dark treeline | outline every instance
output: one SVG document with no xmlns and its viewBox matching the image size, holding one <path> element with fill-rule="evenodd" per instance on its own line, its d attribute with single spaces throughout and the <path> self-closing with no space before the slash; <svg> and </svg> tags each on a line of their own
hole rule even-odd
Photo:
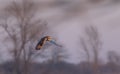
<svg viewBox="0 0 120 74">
<path fill-rule="evenodd" d="M 29 65 L 29 69 L 30 69 L 28 73 L 31 74 L 94 74 L 93 71 L 94 73 L 92 66 L 93 66 L 92 63 L 82 62 L 79 64 L 72 64 L 64 62 L 58 62 L 56 63 L 50 62 L 46 63 L 31 63 L 30 67 Z M 97 73 L 102 74 L 118 74 L 120 71 L 120 66 L 114 63 L 110 62 L 107 63 L 102 65 L 99 65 L 98 71 L 100 71 Z M 0 74 L 13 74 L 14 72 L 14 62 L 6 62 L 0 65 Z M 23 72 L 22 68 L 21 70 L 22 66 L 19 71 L 20 71 L 19 74 L 22 74 L 22 70 Z"/>
</svg>

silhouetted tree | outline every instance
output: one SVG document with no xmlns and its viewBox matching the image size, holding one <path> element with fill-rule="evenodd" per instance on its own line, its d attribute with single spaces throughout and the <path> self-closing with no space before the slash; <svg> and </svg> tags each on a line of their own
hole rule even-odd
<svg viewBox="0 0 120 74">
<path fill-rule="evenodd" d="M 23 0 L 20 2 L 14 1 L 10 4 L 5 7 L 4 10 L 5 15 L 2 15 L 1 20 L 2 20 L 1 25 L 1 27 L 5 30 L 3 31 L 7 34 L 7 38 L 11 39 L 10 40 L 6 40 L 7 43 L 8 41 L 8 45 L 12 45 L 14 47 L 11 49 L 8 48 L 8 50 L 12 55 L 14 60 L 14 64 L 15 74 L 29 74 L 29 69 L 30 63 L 32 60 L 34 55 L 32 51 L 33 49 L 34 51 L 34 44 L 35 42 L 38 38 L 39 37 L 45 32 L 46 28 L 47 28 L 45 23 L 42 22 L 40 18 L 37 17 L 37 8 L 38 8 L 37 4 L 36 4 L 31 0 Z"/>
<path fill-rule="evenodd" d="M 108 61 L 107 65 L 109 66 L 110 70 L 112 70 L 114 72 L 119 72 L 120 68 L 119 70 L 120 62 L 120 55 L 118 54 L 114 51 L 109 51 L 108 54 Z"/>
<path fill-rule="evenodd" d="M 84 48 L 83 49 L 86 53 L 88 61 L 89 63 L 90 58 L 93 58 L 93 65 L 94 73 L 97 74 L 98 72 L 98 63 L 99 57 L 98 59 L 99 55 L 99 51 L 101 50 L 101 41 L 99 33 L 96 27 L 94 26 L 88 26 L 90 27 L 86 27 L 85 30 L 86 40 L 85 38 L 81 38 L 81 44 L 83 45 L 80 45 Z M 92 53 L 93 57 L 91 55 Z"/>
<path fill-rule="evenodd" d="M 108 58 L 109 62 L 114 63 L 117 65 L 120 65 L 120 55 L 119 55 L 114 51 L 109 51 L 108 54 Z"/>
</svg>

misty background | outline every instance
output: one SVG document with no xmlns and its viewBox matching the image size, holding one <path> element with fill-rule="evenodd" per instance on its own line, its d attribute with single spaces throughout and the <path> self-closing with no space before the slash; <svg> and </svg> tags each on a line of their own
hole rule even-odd
<svg viewBox="0 0 120 74">
<path fill-rule="evenodd" d="M 33 61 L 39 62 L 48 61 L 48 59 L 52 59 L 63 60 L 69 63 L 74 64 L 78 64 L 84 61 L 91 62 L 95 61 L 94 62 L 94 69 L 95 67 L 97 72 L 98 63 L 105 63 L 109 62 L 111 57 L 109 57 L 109 55 L 111 56 L 112 54 L 113 61 L 115 61 L 119 62 L 120 45 L 120 20 L 119 22 L 120 16 L 120 0 L 34 0 L 36 8 L 33 8 L 33 11 L 37 11 L 35 13 L 33 12 L 36 16 L 35 15 L 35 20 L 30 18 L 31 21 L 28 23 L 27 21 L 27 24 L 33 25 L 30 27 L 30 31 L 28 28 L 28 32 L 34 33 L 27 36 L 26 35 L 28 34 L 25 32 L 25 36 L 29 38 L 27 39 L 31 39 L 27 44 L 23 45 L 23 48 L 18 48 L 22 46 L 22 38 L 20 39 L 18 34 L 21 27 L 17 26 L 14 26 L 20 22 L 15 18 L 25 18 L 31 15 L 32 13 L 30 13 L 29 15 L 29 11 L 26 11 L 26 16 L 22 16 L 23 12 L 21 12 L 22 9 L 21 7 L 19 12 L 16 11 L 16 13 L 20 13 L 21 16 L 17 15 L 14 15 L 15 13 L 10 13 L 15 11 L 14 6 L 13 6 L 13 10 L 9 8 L 10 6 L 9 5 L 15 5 L 11 3 L 14 1 L 15 2 L 22 3 L 22 0 L 0 0 L 0 24 L 4 27 L 0 27 L 0 55 L 1 63 L 8 61 L 13 59 L 13 54 L 11 54 L 12 49 L 15 47 L 14 44 L 19 43 L 14 50 L 18 49 L 16 48 L 22 49 L 20 59 L 21 57 L 26 58 L 22 55 L 24 55 L 25 49 L 32 49 L 27 51 L 26 50 L 26 55 L 28 54 L 27 52 L 30 51 L 30 54 L 39 54 L 37 58 Z M 63 46 L 62 48 L 53 45 L 48 42 L 48 44 L 46 44 L 46 47 L 42 49 L 44 51 L 35 51 L 34 47 L 40 39 L 42 37 L 47 35 L 52 36 L 54 40 L 59 44 Z M 9 24 L 13 25 L 8 27 L 13 28 L 15 29 L 13 31 L 10 29 L 12 36 L 13 34 L 13 39 L 9 39 L 9 31 L 7 35 L 7 29 L 6 29 Z M 39 21 L 36 22 L 37 19 L 41 19 L 40 20 L 40 24 L 34 25 L 39 22 Z M 5 24 L 6 18 L 9 19 L 7 23 L 8 25 Z M 35 36 L 34 38 L 28 37 L 31 35 L 32 37 Z M 35 31 L 40 30 L 40 33 Z M 23 25 L 24 23 L 24 19 L 22 23 Z M 14 38 L 19 38 L 15 40 Z M 24 4 L 22 5 L 26 5 L 28 4 Z M 15 32 L 15 36 L 14 36 L 14 32 Z M 24 44 L 24 40 L 23 38 L 23 42 Z M 14 51 L 15 55 L 16 51 Z M 61 53 L 62 51 L 62 55 L 61 57 Z M 60 52 L 60 56 L 58 55 Z M 8 8 L 7 10 L 6 7 L 8 7 Z M 13 40 L 13 45 L 12 43 Z M 19 5 L 18 8 L 19 9 Z"/>
</svg>

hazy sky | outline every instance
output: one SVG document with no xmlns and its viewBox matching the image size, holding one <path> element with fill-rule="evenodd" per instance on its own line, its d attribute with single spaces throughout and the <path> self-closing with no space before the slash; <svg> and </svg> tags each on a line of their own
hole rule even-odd
<svg viewBox="0 0 120 74">
<path fill-rule="evenodd" d="M 84 53 L 81 52 L 81 53 L 77 51 L 81 51 L 80 46 L 78 43 L 79 43 L 79 36 L 82 36 L 84 26 L 87 25 L 93 24 L 93 25 L 97 26 L 98 29 L 101 35 L 101 39 L 103 43 L 103 46 L 101 52 L 100 57 L 105 59 L 107 57 L 104 55 L 108 54 L 106 52 L 109 50 L 114 50 L 119 52 L 117 53 L 120 53 L 119 48 L 120 50 L 120 45 L 119 47 L 120 41 L 120 32 L 119 28 L 120 30 L 120 24 L 119 26 L 120 22 L 119 20 L 120 18 L 120 5 L 118 4 L 110 4 L 104 3 L 106 4 L 95 6 L 97 7 L 92 6 L 94 7 L 91 6 L 91 8 L 85 10 L 85 13 L 83 13 L 72 16 L 74 13 L 68 16 L 68 15 L 64 13 L 66 11 L 61 11 L 56 9 L 56 10 L 51 11 L 51 14 L 55 14 L 56 21 L 53 20 L 52 21 L 52 25 L 54 21 L 56 26 L 57 25 L 58 26 L 53 27 L 54 31 L 58 36 L 60 41 L 64 44 L 71 54 L 73 54 L 73 59 L 75 59 L 71 61 L 77 62 L 75 61 L 80 59 L 77 58 L 80 57 L 81 59 L 85 59 L 82 57 L 84 57 Z M 65 16 L 66 20 L 60 16 L 63 14 Z M 81 54 L 81 56 L 78 56 L 78 54 Z M 58 23 L 55 22 L 57 21 Z M 80 12 L 79 10 L 78 12 Z M 55 11 L 57 12 L 54 12 Z M 67 17 L 69 18 L 66 18 Z M 59 20 L 56 20 L 57 19 Z M 50 22 L 51 24 L 51 21 Z"/>
<path fill-rule="evenodd" d="M 97 26 L 98 29 L 101 35 L 101 39 L 103 43 L 103 45 L 102 49 L 100 53 L 101 53 L 100 57 L 102 58 L 106 58 L 105 55 L 106 55 L 106 51 L 111 50 L 119 51 L 117 52 L 120 53 L 120 20 L 119 22 L 120 16 L 120 3 L 115 4 L 113 3 L 104 3 L 95 5 L 91 5 L 86 3 L 85 5 L 74 1 L 75 2 L 70 2 L 70 3 L 65 5 L 65 4 L 61 6 L 55 6 L 47 8 L 40 12 L 40 14 L 39 14 L 41 18 L 47 21 L 49 26 L 50 26 L 52 34 L 57 36 L 58 42 L 59 42 L 65 46 L 65 50 L 66 48 L 72 56 L 71 58 L 72 60 L 70 61 L 75 63 L 78 62 L 82 59 L 85 59 L 82 57 L 85 57 L 84 53 L 80 52 L 81 51 L 82 51 L 81 47 L 79 43 L 80 36 L 83 36 L 84 27 L 89 25 L 91 24 Z M 4 4 L 9 3 L 7 0 L 0 0 L 0 3 L 4 5 Z M 80 8 L 80 7 L 84 7 L 85 8 Z"/>
</svg>

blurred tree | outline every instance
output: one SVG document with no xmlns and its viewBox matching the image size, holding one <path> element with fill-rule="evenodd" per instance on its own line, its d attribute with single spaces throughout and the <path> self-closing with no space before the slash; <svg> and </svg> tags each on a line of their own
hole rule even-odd
<svg viewBox="0 0 120 74">
<path fill-rule="evenodd" d="M 86 43 L 85 39 L 81 38 L 80 41 L 82 48 L 85 52 L 86 54 L 88 65 L 90 61 L 90 56 L 89 49 Z"/>
<path fill-rule="evenodd" d="M 120 64 L 120 56 L 114 51 L 109 51 L 108 54 L 108 61 L 114 63 L 118 65 Z"/>
<path fill-rule="evenodd" d="M 118 54 L 116 53 L 118 52 L 112 51 L 108 51 L 107 57 L 108 61 L 105 68 L 103 68 L 103 71 L 107 71 L 106 72 L 119 74 L 120 72 L 119 73 L 120 69 L 120 55 Z"/>
<path fill-rule="evenodd" d="M 93 57 L 93 70 L 95 74 L 98 74 L 98 65 L 99 57 L 98 59 L 99 55 L 99 52 L 101 48 L 101 43 L 102 45 L 100 38 L 99 33 L 96 27 L 92 26 L 87 27 L 85 29 L 86 39 L 84 38 L 85 39 L 81 38 L 81 42 L 83 49 L 86 53 L 88 61 L 89 62 L 91 57 L 92 59 Z"/>
<path fill-rule="evenodd" d="M 69 54 L 67 54 L 65 49 L 59 48 L 57 47 L 53 49 L 51 54 L 51 58 L 50 61 L 54 63 L 61 62 L 69 58 Z"/>
<path fill-rule="evenodd" d="M 17 2 L 14 1 L 9 5 L 4 8 L 4 11 L 5 15 L 2 15 L 1 20 L 2 20 L 1 25 L 1 26 L 4 30 L 5 33 L 7 33 L 7 38 L 9 38 L 9 42 L 7 39 L 6 41 L 10 47 L 12 44 L 13 48 L 12 49 L 8 48 L 10 53 L 13 55 L 14 63 L 14 70 L 15 70 L 14 74 L 29 74 L 29 70 L 30 62 L 31 62 L 33 58 L 32 58 L 34 55 L 32 51 L 33 49 L 34 51 L 34 42 L 45 32 L 46 28 L 47 28 L 45 23 L 41 21 L 42 20 L 38 17 L 37 16 L 37 8 L 38 8 L 37 4 L 32 1 L 34 0 L 23 0 L 19 2 L 15 1 Z"/>
</svg>

